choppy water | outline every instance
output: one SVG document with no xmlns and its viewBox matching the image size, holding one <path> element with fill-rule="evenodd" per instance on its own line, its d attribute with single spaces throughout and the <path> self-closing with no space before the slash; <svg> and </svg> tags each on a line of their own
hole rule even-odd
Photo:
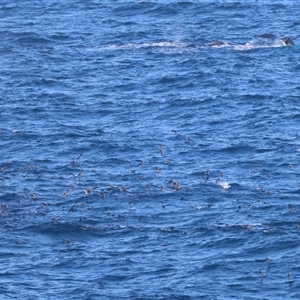
<svg viewBox="0 0 300 300">
<path fill-rule="evenodd" d="M 299 174 L 300 135 L 299 130 L 300 112 L 299 51 L 300 7 L 297 1 L 53 1 L 14 1 L 2 0 L 0 4 L 1 27 L 0 32 L 0 96 L 1 112 L 0 182 L 1 262 L 0 299 L 300 299 L 299 216 L 300 185 Z M 296 47 L 282 47 L 279 43 L 259 43 L 254 37 L 263 33 L 291 36 Z M 217 39 L 234 46 L 212 47 L 207 45 Z"/>
</svg>

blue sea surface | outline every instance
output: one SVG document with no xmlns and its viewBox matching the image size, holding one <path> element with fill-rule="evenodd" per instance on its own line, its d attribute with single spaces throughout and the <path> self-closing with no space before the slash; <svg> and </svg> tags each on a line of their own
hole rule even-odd
<svg viewBox="0 0 300 300">
<path fill-rule="evenodd" d="M 300 299 L 300 133 L 299 129 L 300 115 L 300 6 L 298 1 L 230 1 L 92 0 L 29 0 L 15 1 L 1 0 L 0 5 L 0 119 L 0 236 L 0 299 L 281 299 Z M 279 39 L 284 36 L 289 36 L 295 43 L 294 47 L 283 46 Z M 264 39 L 257 36 L 266 33 L 275 34 L 278 39 Z"/>
</svg>

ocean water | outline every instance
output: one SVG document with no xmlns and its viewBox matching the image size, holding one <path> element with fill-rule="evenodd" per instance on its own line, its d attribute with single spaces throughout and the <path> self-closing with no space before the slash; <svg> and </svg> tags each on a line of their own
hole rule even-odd
<svg viewBox="0 0 300 300">
<path fill-rule="evenodd" d="M 300 299 L 300 293 L 300 203 L 300 131 L 300 76 L 299 51 L 300 7 L 298 1 L 197 1 L 79 0 L 75 1 L 35 0 L 10 1 L 0 0 L 0 57 L 0 137 L 0 224 L 1 244 L 0 299 Z M 294 47 L 283 47 L 279 39 L 268 40 L 255 37 L 264 33 L 290 37 L 295 43 Z M 222 46 L 209 45 L 215 41 L 224 41 Z"/>
</svg>

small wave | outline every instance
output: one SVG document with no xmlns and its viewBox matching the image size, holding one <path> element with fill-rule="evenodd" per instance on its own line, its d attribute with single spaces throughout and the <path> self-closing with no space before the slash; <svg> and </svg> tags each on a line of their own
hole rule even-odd
<svg viewBox="0 0 300 300">
<path fill-rule="evenodd" d="M 29 45 L 36 44 L 34 45 L 40 44 L 42 44 L 41 45 L 50 43 L 51 41 L 44 37 L 37 36 L 36 34 L 28 33 L 29 34 L 25 33 L 24 32 L 24 36 L 22 36 L 18 37 L 17 42 L 21 44 L 27 44 L 25 45 L 31 44 Z"/>
</svg>

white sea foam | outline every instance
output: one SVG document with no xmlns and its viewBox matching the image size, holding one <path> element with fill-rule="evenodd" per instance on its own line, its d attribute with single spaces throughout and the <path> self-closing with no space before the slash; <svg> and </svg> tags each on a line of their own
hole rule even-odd
<svg viewBox="0 0 300 300">
<path fill-rule="evenodd" d="M 95 48 L 91 48 L 90 50 L 96 50 L 100 51 L 111 50 L 133 49 L 149 48 L 153 47 L 162 48 L 186 48 L 187 44 L 179 42 L 180 41 L 159 41 L 161 42 L 142 43 L 140 44 L 130 43 L 122 45 L 117 45 L 111 44 L 113 45 L 100 45 Z"/>
<path fill-rule="evenodd" d="M 226 181 L 222 182 L 218 181 L 217 184 L 224 189 L 228 189 L 232 186 L 227 182 Z"/>
</svg>

